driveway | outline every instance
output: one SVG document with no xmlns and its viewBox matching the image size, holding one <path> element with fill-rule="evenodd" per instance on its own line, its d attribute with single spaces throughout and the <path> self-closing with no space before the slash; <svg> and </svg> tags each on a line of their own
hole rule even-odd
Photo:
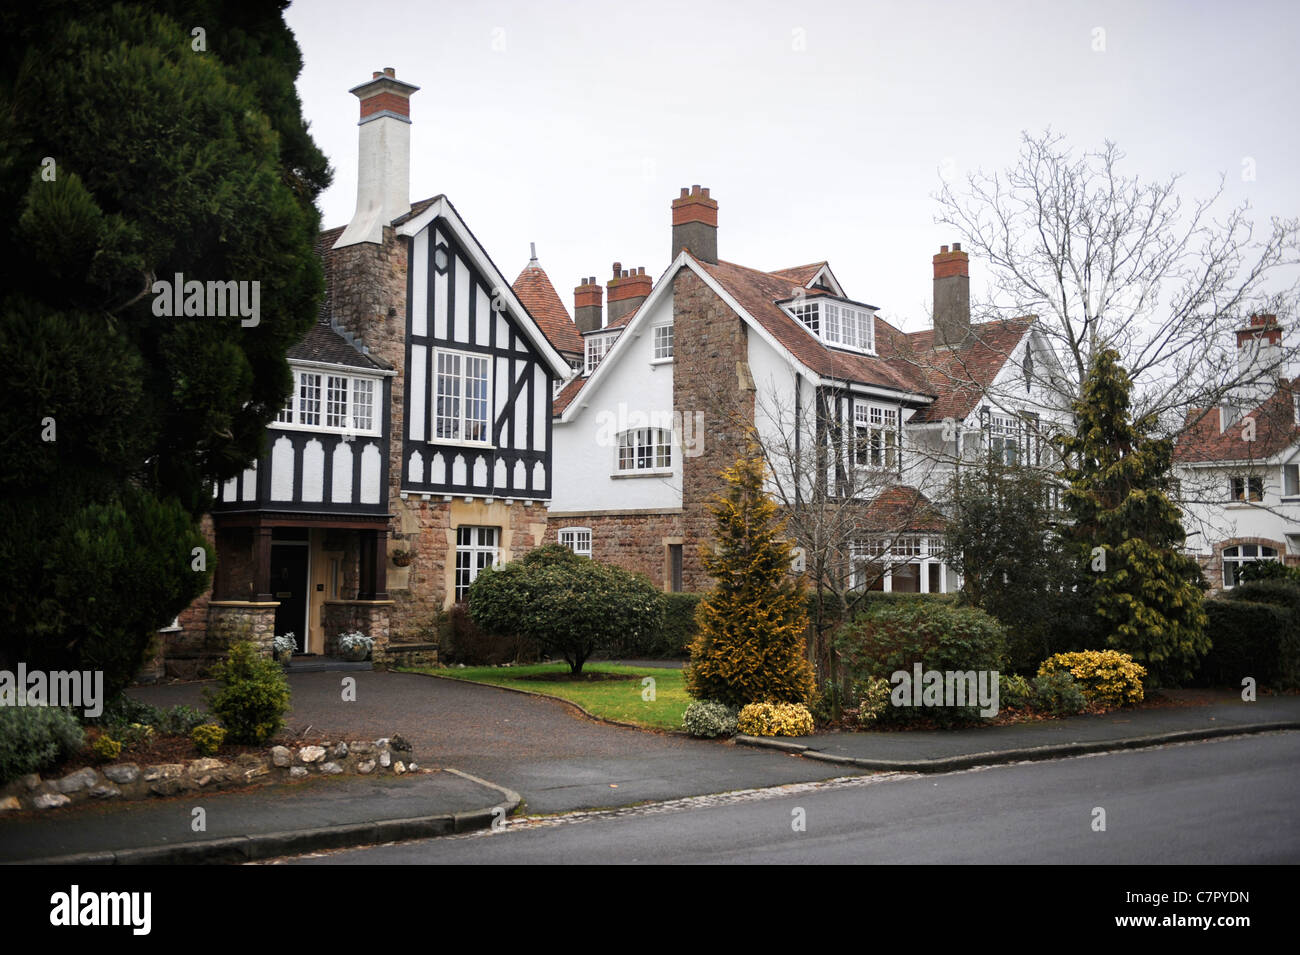
<svg viewBox="0 0 1300 955">
<path fill-rule="evenodd" d="M 460 769 L 521 793 L 528 813 L 544 813 L 613 806 L 852 775 L 844 769 L 776 752 L 611 726 L 582 718 L 562 703 L 490 687 L 411 674 L 361 671 L 344 673 L 302 673 L 289 675 L 294 704 L 288 720 L 291 731 L 329 738 L 376 738 L 400 733 L 411 742 L 418 762 Z M 134 688 L 131 695 L 159 706 L 202 705 L 199 684 Z M 342 680 L 356 679 L 356 702 L 343 702 Z"/>
</svg>

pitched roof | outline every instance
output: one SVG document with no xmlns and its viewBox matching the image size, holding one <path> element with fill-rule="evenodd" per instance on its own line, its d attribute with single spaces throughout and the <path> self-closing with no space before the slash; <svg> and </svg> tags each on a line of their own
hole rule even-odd
<svg viewBox="0 0 1300 955">
<path fill-rule="evenodd" d="M 868 530 L 911 530 L 920 531 L 931 530 L 938 531 L 946 527 L 942 515 L 929 499 L 917 489 L 908 485 L 894 485 L 882 490 L 868 506 L 863 519 L 863 529 Z"/>
<path fill-rule="evenodd" d="M 815 263 L 771 271 L 769 274 L 798 283 L 802 286 L 806 286 L 817 274 L 820 270 L 828 264 L 825 260 Z"/>
<path fill-rule="evenodd" d="M 573 401 L 589 379 L 582 375 L 578 375 L 564 386 L 552 399 L 552 416 L 559 416 Z"/>
<path fill-rule="evenodd" d="M 328 323 L 318 321 L 301 340 L 288 349 L 286 357 L 292 360 L 317 362 L 370 370 L 390 370 L 392 366 L 378 357 L 361 351 Z"/>
<path fill-rule="evenodd" d="M 1034 322 L 1033 315 L 970 325 L 971 335 L 960 345 L 952 347 L 936 345 L 934 329 L 906 334 L 905 351 L 900 352 L 899 359 L 915 364 L 926 377 L 931 392 L 937 396 L 935 402 L 915 415 L 911 421 L 918 423 L 940 421 L 949 417 L 960 420 L 971 413 Z"/>
<path fill-rule="evenodd" d="M 1185 429 L 1176 442 L 1173 457 L 1176 462 L 1189 464 L 1267 459 L 1283 451 L 1300 440 L 1300 426 L 1296 425 L 1293 395 L 1300 394 L 1300 378 L 1281 382 L 1272 395 L 1262 403 L 1244 414 L 1226 429 L 1220 430 L 1220 409 L 1190 409 L 1185 419 Z M 1245 440 L 1247 418 L 1254 420 L 1254 441 Z"/>
<path fill-rule="evenodd" d="M 620 328 L 627 325 L 639 310 L 640 304 L 617 319 L 606 324 L 601 330 L 605 330 L 615 328 Z"/>
<path fill-rule="evenodd" d="M 512 285 L 513 290 L 548 339 L 557 350 L 564 353 L 581 354 L 584 348 L 580 333 L 544 270 L 539 266 L 530 264 L 526 266 Z"/>
<path fill-rule="evenodd" d="M 896 357 L 899 332 L 882 319 L 875 318 L 877 356 L 864 355 L 830 348 L 775 304 L 790 299 L 794 291 L 788 278 L 726 262 L 711 264 L 695 259 L 696 263 L 741 305 L 783 347 L 814 372 L 824 377 L 848 380 L 912 392 L 929 393 L 928 382 L 916 366 L 890 360 Z"/>
</svg>

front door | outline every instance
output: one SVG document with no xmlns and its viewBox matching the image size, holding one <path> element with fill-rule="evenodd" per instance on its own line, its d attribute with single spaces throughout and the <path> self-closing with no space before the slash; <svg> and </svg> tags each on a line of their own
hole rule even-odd
<svg viewBox="0 0 1300 955">
<path fill-rule="evenodd" d="M 304 543 L 273 543 L 271 550 L 271 588 L 275 598 L 280 604 L 276 611 L 275 622 L 275 634 L 280 635 L 292 632 L 295 636 L 296 654 L 305 652 L 307 645 L 307 616 L 309 547 Z"/>
</svg>

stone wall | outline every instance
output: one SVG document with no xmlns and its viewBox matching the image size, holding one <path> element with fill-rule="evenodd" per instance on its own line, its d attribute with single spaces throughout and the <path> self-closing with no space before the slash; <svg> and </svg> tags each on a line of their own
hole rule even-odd
<svg viewBox="0 0 1300 955">
<path fill-rule="evenodd" d="M 592 533 L 592 556 L 595 560 L 616 565 L 630 571 L 644 574 L 665 591 L 671 588 L 670 568 L 667 547 L 669 543 L 683 543 L 682 512 L 645 513 L 610 511 L 587 512 L 553 512 L 549 514 L 545 543 L 558 543 L 559 529 L 569 527 L 588 527 Z M 683 549 L 683 566 L 686 561 L 687 544 Z"/>
<path fill-rule="evenodd" d="M 137 799 L 300 779 L 310 776 L 349 774 L 368 775 L 399 775 L 420 770 L 412 758 L 411 746 L 400 736 L 370 741 L 327 741 L 295 747 L 275 746 L 265 753 L 246 753 L 229 760 L 206 757 L 185 762 L 142 766 L 129 762 L 80 769 L 49 780 L 34 772 L 0 787 L 0 811 L 50 809 L 93 800 Z"/>
<path fill-rule="evenodd" d="M 322 617 L 325 641 L 324 650 L 326 656 L 339 656 L 337 638 L 344 633 L 357 631 L 373 639 L 371 659 L 377 665 L 384 661 L 390 638 L 390 623 L 391 601 L 369 601 L 340 600 L 323 602 Z"/>
<path fill-rule="evenodd" d="M 744 435 L 754 421 L 755 388 L 748 362 L 747 328 L 744 323 L 694 272 L 683 268 L 674 279 L 674 412 L 685 418 L 701 411 L 705 415 L 703 453 L 695 457 L 683 457 L 683 590 L 691 591 L 707 590 L 711 583 L 700 560 L 700 547 L 712 541 L 715 522 L 709 502 L 723 487 L 721 471 L 732 466 L 744 449 Z"/>
<path fill-rule="evenodd" d="M 166 643 L 166 676 L 171 679 L 190 680 L 204 678 L 214 663 L 225 658 L 230 646 L 235 642 L 252 641 L 264 655 L 270 656 L 274 630 L 275 612 L 279 602 L 258 603 L 210 600 L 208 604 L 208 620 L 204 629 L 185 629 L 164 635 Z"/>
</svg>

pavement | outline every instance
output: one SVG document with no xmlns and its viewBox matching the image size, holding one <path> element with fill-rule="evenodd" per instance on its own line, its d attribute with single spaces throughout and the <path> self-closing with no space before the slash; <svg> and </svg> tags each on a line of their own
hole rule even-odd
<svg viewBox="0 0 1300 955">
<path fill-rule="evenodd" d="M 828 733 L 791 741 L 738 738 L 736 742 L 695 740 L 682 735 L 636 730 L 584 718 L 565 703 L 479 685 L 412 674 L 351 670 L 344 672 L 289 672 L 293 701 L 288 730 L 297 737 L 367 739 L 401 734 L 411 743 L 417 763 L 437 770 L 395 778 L 319 777 L 297 783 L 118 804 L 98 804 L 0 816 L 0 861 L 104 863 L 249 861 L 329 848 L 365 845 L 485 828 L 516 808 L 538 815 L 613 807 L 806 782 L 878 770 L 940 771 L 981 764 L 1047 758 L 1224 735 L 1300 728 L 1300 697 L 1270 697 L 1248 704 L 1220 699 L 1208 705 L 1153 709 L 943 733 L 913 732 Z M 156 705 L 202 705 L 201 683 L 136 688 L 131 694 Z M 344 702 L 341 687 L 343 679 L 355 680 L 355 700 Z M 194 809 L 203 808 L 207 831 L 193 832 Z"/>
</svg>

